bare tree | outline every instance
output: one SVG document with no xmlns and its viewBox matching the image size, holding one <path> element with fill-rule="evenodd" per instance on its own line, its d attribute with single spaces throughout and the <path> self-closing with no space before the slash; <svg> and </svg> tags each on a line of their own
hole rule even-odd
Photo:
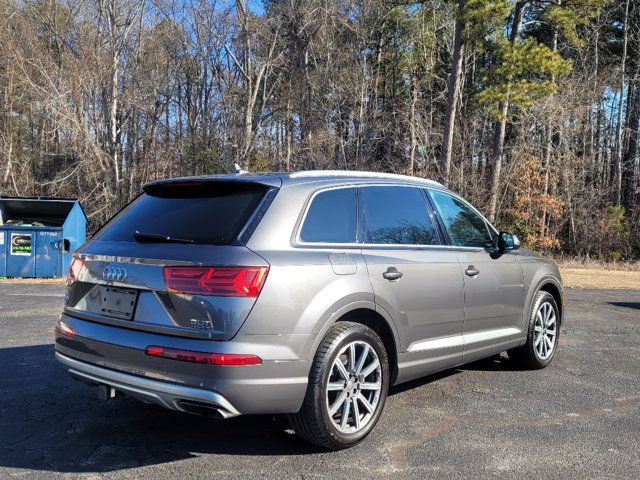
<svg viewBox="0 0 640 480">
<path fill-rule="evenodd" d="M 274 0 L 260 5 L 243 0 L 205 2 L 177 0 L 54 0 L 3 0 L 0 7 L 0 194 L 79 196 L 95 228 L 140 191 L 141 185 L 158 178 L 228 172 L 236 161 L 252 171 L 320 168 L 378 170 L 439 178 L 485 211 L 501 228 L 518 232 L 530 247 L 574 255 L 594 255 L 606 258 L 637 258 L 640 247 L 638 148 L 640 121 L 640 23 L 635 2 L 516 0 L 466 1 L 436 0 L 411 4 L 373 0 L 346 3 L 335 0 Z"/>
<path fill-rule="evenodd" d="M 619 99 L 617 109 L 616 140 L 615 163 L 615 179 L 614 200 L 616 205 L 621 205 L 622 191 L 622 173 L 623 131 L 623 110 L 626 86 L 626 73 L 629 24 L 629 10 L 630 0 L 625 1 L 623 24 L 623 50 L 620 71 L 620 78 Z"/>
<path fill-rule="evenodd" d="M 508 112 L 509 112 L 511 86 L 509 84 L 506 97 L 501 106 L 499 114 L 499 118 L 494 125 L 493 142 L 491 152 L 490 160 L 492 175 L 491 174 L 489 210 L 488 217 L 490 221 L 495 221 L 497 210 L 498 198 L 500 190 L 500 176 L 502 165 L 502 160 L 506 130 Z M 512 46 L 516 41 L 520 32 L 525 7 L 529 0 L 518 0 L 515 6 L 509 36 L 509 42 Z M 510 82 L 509 78 L 506 82 Z"/>
<path fill-rule="evenodd" d="M 460 0 L 458 4 L 458 11 L 455 23 L 451 69 L 449 75 L 446 106 L 443 123 L 443 140 L 440 161 L 440 178 L 443 184 L 447 187 L 450 177 L 452 152 L 453 148 L 454 127 L 461 82 L 465 45 L 464 33 L 465 25 L 463 18 L 465 1 Z"/>
</svg>

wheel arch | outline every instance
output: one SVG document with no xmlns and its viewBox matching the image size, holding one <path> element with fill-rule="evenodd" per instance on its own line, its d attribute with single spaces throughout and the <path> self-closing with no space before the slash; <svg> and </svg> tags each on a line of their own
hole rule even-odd
<svg viewBox="0 0 640 480">
<path fill-rule="evenodd" d="M 394 384 L 396 380 L 398 372 L 398 362 L 397 339 L 392 328 L 385 317 L 378 312 L 369 308 L 359 308 L 350 311 L 338 318 L 335 323 L 344 322 L 352 322 L 362 324 L 372 329 L 379 336 L 382 341 L 388 356 L 390 376 L 390 385 Z"/>
<path fill-rule="evenodd" d="M 389 362 L 390 376 L 390 385 L 394 384 L 397 377 L 398 367 L 399 338 L 394 324 L 392 320 L 384 315 L 385 312 L 377 311 L 375 303 L 359 301 L 346 306 L 335 312 L 319 331 L 309 351 L 309 360 L 313 359 L 321 342 L 331 328 L 339 322 L 352 322 L 362 324 L 372 329 L 380 337 L 387 352 Z"/>
<path fill-rule="evenodd" d="M 558 307 L 560 314 L 560 325 L 562 324 L 564 311 L 563 292 L 558 285 L 549 279 L 544 279 L 538 287 L 538 291 L 544 291 L 552 295 Z"/>
</svg>

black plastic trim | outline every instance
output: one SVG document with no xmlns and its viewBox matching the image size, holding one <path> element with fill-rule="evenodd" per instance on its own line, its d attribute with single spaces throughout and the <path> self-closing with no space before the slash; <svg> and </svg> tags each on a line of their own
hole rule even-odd
<svg viewBox="0 0 640 480">
<path fill-rule="evenodd" d="M 257 207 L 238 235 L 236 241 L 231 243 L 233 245 L 246 245 L 257 227 L 264 216 L 279 190 L 277 187 L 270 187 L 264 195 Z"/>
</svg>

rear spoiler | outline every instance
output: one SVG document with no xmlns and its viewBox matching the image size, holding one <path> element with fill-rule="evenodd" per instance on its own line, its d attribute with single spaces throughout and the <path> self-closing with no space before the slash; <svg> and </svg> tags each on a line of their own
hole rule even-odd
<svg viewBox="0 0 640 480">
<path fill-rule="evenodd" d="M 153 181 L 143 186 L 143 191 L 148 193 L 154 190 L 169 187 L 203 187 L 209 183 L 213 186 L 217 183 L 228 184 L 232 183 L 265 185 L 264 186 L 280 188 L 282 184 L 282 180 L 279 176 L 271 175 L 223 174 L 223 175 L 183 177 Z"/>
</svg>

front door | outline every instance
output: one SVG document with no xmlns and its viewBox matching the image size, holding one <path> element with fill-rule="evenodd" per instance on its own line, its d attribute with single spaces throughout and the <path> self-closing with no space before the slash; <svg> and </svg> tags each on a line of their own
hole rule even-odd
<svg viewBox="0 0 640 480">
<path fill-rule="evenodd" d="M 465 339 L 464 358 L 465 363 L 514 347 L 525 333 L 523 329 L 524 291 L 523 272 L 516 253 L 508 253 L 498 256 L 491 256 L 486 250 L 477 252 L 465 252 L 459 256 L 462 269 L 466 272 L 464 276 L 465 306 L 464 335 Z"/>
<path fill-rule="evenodd" d="M 461 199 L 448 193 L 434 190 L 430 194 L 448 235 L 451 245 L 459 249 L 458 256 L 464 283 L 464 363 L 472 361 L 516 346 L 524 334 L 523 329 L 524 292 L 523 271 L 516 253 L 498 254 L 494 252 L 497 236 L 481 215 Z"/>
<path fill-rule="evenodd" d="M 363 247 L 362 252 L 365 259 L 375 296 L 376 304 L 392 316 L 399 331 L 402 350 L 399 354 L 399 382 L 458 364 L 462 361 L 463 288 L 460 268 L 456 253 L 444 248 L 422 190 L 418 188 L 398 186 L 367 186 L 359 189 Z"/>
</svg>

